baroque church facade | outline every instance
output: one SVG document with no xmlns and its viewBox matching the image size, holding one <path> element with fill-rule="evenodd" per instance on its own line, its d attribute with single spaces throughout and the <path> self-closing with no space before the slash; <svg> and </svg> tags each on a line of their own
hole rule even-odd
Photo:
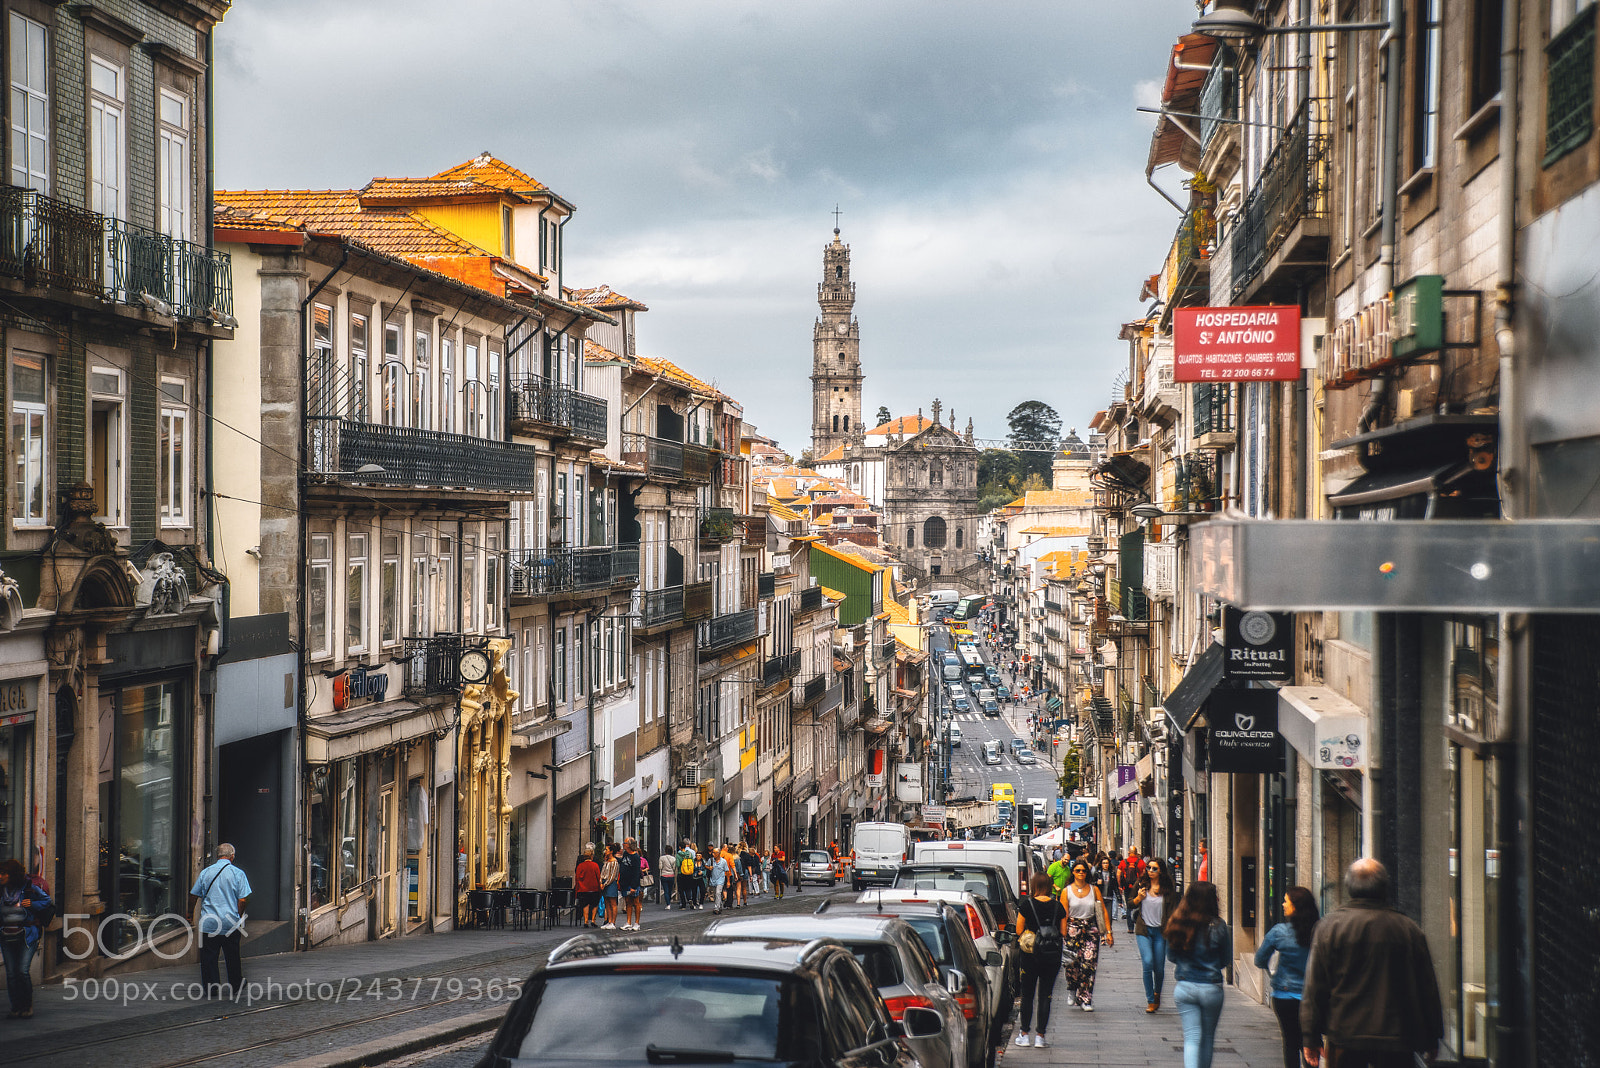
<svg viewBox="0 0 1600 1068">
<path fill-rule="evenodd" d="M 954 408 L 949 411 L 946 426 L 942 402 L 933 400 L 931 420 L 920 411 L 870 428 L 864 425 L 859 321 L 853 315 L 855 288 L 850 276 L 850 251 L 836 227 L 832 242 L 824 247 L 823 276 L 818 288 L 820 315 L 814 327 L 812 453 L 814 470 L 865 498 L 882 514 L 882 546 L 895 552 L 901 564 L 901 578 L 924 590 L 934 586 L 978 593 L 980 580 L 976 539 L 978 520 L 978 455 L 971 420 L 958 432 Z"/>
</svg>

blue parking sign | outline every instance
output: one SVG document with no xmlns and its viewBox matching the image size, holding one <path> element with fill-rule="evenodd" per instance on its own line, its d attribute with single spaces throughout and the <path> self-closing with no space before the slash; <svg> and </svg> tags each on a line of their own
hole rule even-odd
<svg viewBox="0 0 1600 1068">
<path fill-rule="evenodd" d="M 1080 799 L 1073 799 L 1068 804 L 1068 818 L 1072 823 L 1091 819 L 1089 801 Z"/>
</svg>

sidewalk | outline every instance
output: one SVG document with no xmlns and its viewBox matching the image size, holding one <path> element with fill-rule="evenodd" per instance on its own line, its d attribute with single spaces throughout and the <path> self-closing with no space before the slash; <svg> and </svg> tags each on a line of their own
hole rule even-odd
<svg viewBox="0 0 1600 1068">
<path fill-rule="evenodd" d="M 1030 1065 L 1092 1065 L 1096 1068 L 1132 1068 L 1136 1066 L 1182 1066 L 1183 1035 L 1181 1021 L 1171 1001 L 1174 984 L 1171 962 L 1167 965 L 1161 1009 L 1154 1015 L 1146 1014 L 1137 944 L 1120 920 L 1114 925 L 1115 946 L 1102 949 L 1091 1014 L 1068 1004 L 1066 988 L 1059 981 L 1054 992 L 1051 1021 L 1046 1036 L 1052 1046 L 1043 1049 L 1015 1047 L 1013 1029 L 1002 1052 L 1002 1063 L 1009 1068 L 1025 1068 Z M 1278 1026 L 1271 1010 L 1229 987 L 1218 1027 L 1213 1068 L 1281 1068 L 1282 1057 Z"/>
</svg>

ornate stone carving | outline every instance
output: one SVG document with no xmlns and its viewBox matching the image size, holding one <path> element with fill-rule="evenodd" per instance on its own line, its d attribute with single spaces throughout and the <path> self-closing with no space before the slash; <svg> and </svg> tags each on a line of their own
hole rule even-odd
<svg viewBox="0 0 1600 1068">
<path fill-rule="evenodd" d="M 0 570 L 0 632 L 13 630 L 20 621 L 25 611 L 18 582 Z"/>
<path fill-rule="evenodd" d="M 151 584 L 148 615 L 175 614 L 182 611 L 187 605 L 189 598 L 188 580 L 171 553 L 158 553 L 151 558 L 148 579 Z"/>
<path fill-rule="evenodd" d="M 116 537 L 103 524 L 92 519 L 95 511 L 93 486 L 81 481 L 60 492 L 62 522 L 57 529 L 58 538 L 83 552 L 93 555 L 114 554 L 118 548 Z"/>
</svg>

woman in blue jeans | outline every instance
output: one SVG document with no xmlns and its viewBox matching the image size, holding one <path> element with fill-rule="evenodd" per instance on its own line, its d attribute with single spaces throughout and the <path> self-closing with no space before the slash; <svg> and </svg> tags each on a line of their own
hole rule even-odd
<svg viewBox="0 0 1600 1068">
<path fill-rule="evenodd" d="M 42 923 L 51 910 L 52 903 L 44 887 L 31 879 L 19 861 L 8 859 L 0 863 L 0 956 L 3 956 L 11 1018 L 30 1018 L 33 1014 L 33 986 L 31 978 L 31 963 L 41 935 Z"/>
<path fill-rule="evenodd" d="M 1152 857 L 1128 906 L 1136 915 L 1134 932 L 1141 959 L 1148 1014 L 1156 1012 L 1160 1005 L 1168 949 L 1164 930 L 1178 903 L 1177 895 L 1173 892 L 1164 862 Z"/>
<path fill-rule="evenodd" d="M 1279 959 L 1271 974 L 1272 1006 L 1278 1018 L 1283 1042 L 1284 1068 L 1303 1068 L 1300 1014 L 1306 967 L 1314 930 L 1321 916 L 1313 895 L 1306 887 L 1294 886 L 1287 891 L 1283 904 L 1285 920 L 1272 928 L 1258 947 L 1254 959 L 1257 967 L 1266 968 L 1275 953 Z"/>
<path fill-rule="evenodd" d="M 1182 900 L 1164 929 L 1170 955 L 1175 965 L 1174 1001 L 1181 1017 L 1184 1034 L 1184 1068 L 1211 1068 L 1216 1028 L 1223 1004 L 1223 973 L 1232 957 L 1231 929 L 1221 920 L 1216 886 L 1210 882 L 1196 881 L 1186 889 Z"/>
</svg>

